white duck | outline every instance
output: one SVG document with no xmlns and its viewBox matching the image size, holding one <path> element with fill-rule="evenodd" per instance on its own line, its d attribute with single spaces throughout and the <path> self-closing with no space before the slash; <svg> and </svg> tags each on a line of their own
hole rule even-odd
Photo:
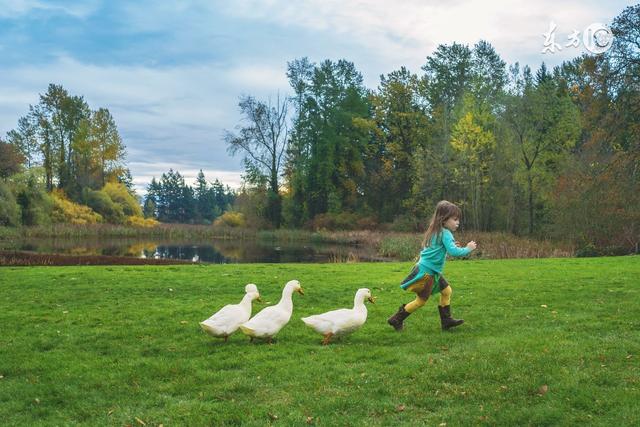
<svg viewBox="0 0 640 427">
<path fill-rule="evenodd" d="M 367 316 L 367 309 L 364 303 L 364 299 L 368 299 L 371 303 L 375 303 L 375 299 L 373 298 L 369 289 L 365 288 L 360 288 L 355 295 L 353 309 L 339 309 L 320 314 L 307 317 L 301 319 L 305 324 L 324 336 L 322 343 L 324 345 L 328 344 L 332 336 L 342 336 L 351 333 L 358 329 L 366 322 Z"/>
<path fill-rule="evenodd" d="M 270 344 L 273 337 L 289 322 L 293 310 L 292 295 L 295 290 L 302 295 L 305 295 L 298 280 L 291 280 L 285 286 L 282 292 L 282 297 L 278 304 L 265 308 L 248 321 L 241 325 L 240 328 L 243 333 L 251 337 L 251 342 L 255 338 L 266 338 Z"/>
<path fill-rule="evenodd" d="M 226 343 L 228 337 L 236 331 L 242 323 L 246 322 L 250 318 L 252 309 L 252 300 L 260 300 L 260 296 L 257 288 L 255 284 L 247 284 L 245 287 L 245 295 L 239 304 L 230 304 L 225 306 L 206 320 L 200 323 L 202 329 L 210 335 L 214 337 L 224 338 Z"/>
</svg>

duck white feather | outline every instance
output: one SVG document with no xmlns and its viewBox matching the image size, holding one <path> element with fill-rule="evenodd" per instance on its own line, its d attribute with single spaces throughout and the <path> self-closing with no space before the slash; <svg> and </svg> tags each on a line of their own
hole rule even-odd
<svg viewBox="0 0 640 427">
<path fill-rule="evenodd" d="M 366 288 L 361 288 L 356 292 L 354 300 L 354 305 L 352 309 L 339 309 L 320 314 L 307 317 L 301 319 L 305 324 L 324 336 L 323 344 L 327 345 L 332 336 L 341 336 L 349 334 L 360 328 L 366 321 L 368 312 L 364 302 L 366 298 L 373 303 L 375 301 L 371 294 L 370 290 Z"/>
<path fill-rule="evenodd" d="M 282 292 L 282 296 L 278 304 L 265 308 L 248 321 L 240 325 L 241 331 L 252 338 L 264 338 L 269 340 L 279 332 L 289 321 L 291 317 L 293 309 L 292 294 L 297 291 L 301 294 L 304 294 L 299 282 L 295 279 L 287 283 Z"/>
<path fill-rule="evenodd" d="M 232 304 L 226 305 L 207 319 L 200 323 L 202 329 L 213 337 L 224 338 L 225 340 L 239 328 L 242 323 L 246 322 L 250 318 L 252 309 L 252 301 L 260 298 L 258 290 L 255 284 L 249 284 L 245 286 L 245 295 L 239 304 Z"/>
</svg>

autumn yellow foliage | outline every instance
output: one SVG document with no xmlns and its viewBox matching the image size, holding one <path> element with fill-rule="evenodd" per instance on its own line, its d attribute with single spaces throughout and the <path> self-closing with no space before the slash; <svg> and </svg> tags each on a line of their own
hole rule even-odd
<svg viewBox="0 0 640 427">
<path fill-rule="evenodd" d="M 244 227 L 246 225 L 246 221 L 244 215 L 239 212 L 235 212 L 229 211 L 218 217 L 214 222 L 214 226 L 240 227 Z"/>
<path fill-rule="evenodd" d="M 130 216 L 125 219 L 125 224 L 129 226 L 145 228 L 151 228 L 160 225 L 158 221 L 152 218 L 144 218 L 141 216 Z"/>
<path fill-rule="evenodd" d="M 79 225 L 92 224 L 103 222 L 103 217 L 99 214 L 95 212 L 88 206 L 77 204 L 69 200 L 63 191 L 55 188 L 51 194 L 53 200 L 52 219 L 53 222 L 62 223 L 81 224 Z"/>
<path fill-rule="evenodd" d="M 115 182 L 109 182 L 103 187 L 102 191 L 108 195 L 114 203 L 121 206 L 124 214 L 127 216 L 133 216 L 142 217 L 143 215 L 141 207 L 136 199 L 129 191 L 125 185 Z"/>
</svg>

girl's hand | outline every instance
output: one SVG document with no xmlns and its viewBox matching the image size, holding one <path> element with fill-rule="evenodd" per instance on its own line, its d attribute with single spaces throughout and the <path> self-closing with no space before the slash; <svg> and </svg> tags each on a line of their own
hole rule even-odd
<svg viewBox="0 0 640 427">
<path fill-rule="evenodd" d="M 474 241 L 470 241 L 466 246 L 467 248 L 471 250 L 475 250 L 477 246 L 476 242 Z"/>
</svg>

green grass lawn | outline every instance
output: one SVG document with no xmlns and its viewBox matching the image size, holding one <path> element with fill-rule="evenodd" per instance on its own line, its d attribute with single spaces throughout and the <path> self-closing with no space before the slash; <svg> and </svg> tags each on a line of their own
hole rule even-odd
<svg viewBox="0 0 640 427">
<path fill-rule="evenodd" d="M 640 257 L 612 258 L 478 261 L 450 261 L 445 272 L 454 290 L 452 302 L 453 316 L 465 318 L 466 323 L 452 332 L 441 332 L 435 298 L 407 320 L 405 332 L 396 333 L 384 322 L 410 295 L 397 286 L 409 269 L 410 263 L 87 267 L 0 268 L 0 419 L 3 425 L 240 425 L 400 425 L 616 425 L 640 425 Z M 209 338 L 197 324 L 224 305 L 240 301 L 245 283 L 256 282 L 266 302 L 276 303 L 286 280 L 299 279 L 307 295 L 294 295 L 294 315 L 273 344 L 252 344 L 239 332 L 226 343 Z M 358 287 L 370 287 L 378 302 L 369 306 L 369 319 L 361 330 L 329 346 L 320 346 L 321 337 L 301 323 L 300 317 L 350 305 Z"/>
</svg>

